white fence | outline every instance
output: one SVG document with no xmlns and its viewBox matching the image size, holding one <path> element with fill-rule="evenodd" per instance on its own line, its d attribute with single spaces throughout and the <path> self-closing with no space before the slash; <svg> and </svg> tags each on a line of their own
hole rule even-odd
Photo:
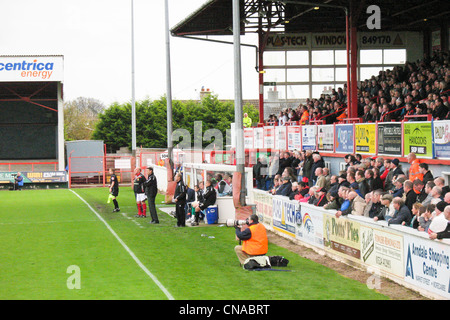
<svg viewBox="0 0 450 320">
<path fill-rule="evenodd" d="M 236 170 L 236 166 L 228 165 L 205 164 L 201 163 L 183 163 L 183 178 L 185 183 L 188 187 L 192 188 L 201 181 L 203 181 L 209 177 L 213 177 L 217 172 L 222 174 L 226 173 L 233 175 Z M 232 196 L 218 196 L 215 204 L 218 206 L 218 223 L 225 223 L 227 219 L 235 219 L 235 209 Z M 167 179 L 167 167 L 154 166 L 154 173 L 158 182 L 158 190 L 161 192 L 166 192 L 168 184 Z M 253 194 L 251 191 L 253 187 L 253 172 L 251 168 L 245 168 L 245 178 L 247 190 L 246 203 L 254 203 L 252 198 Z"/>
<path fill-rule="evenodd" d="M 333 258 L 364 269 L 377 275 L 383 276 L 421 293 L 426 296 L 439 299 L 450 299 L 450 240 L 430 240 L 427 233 L 418 231 L 408 227 L 397 225 L 388 226 L 385 221 L 374 222 L 371 218 L 357 216 L 335 217 L 335 210 L 327 210 L 320 207 L 289 200 L 287 197 L 270 195 L 266 192 L 254 189 L 253 198 L 258 214 L 267 228 L 295 242 L 312 248 Z"/>
</svg>

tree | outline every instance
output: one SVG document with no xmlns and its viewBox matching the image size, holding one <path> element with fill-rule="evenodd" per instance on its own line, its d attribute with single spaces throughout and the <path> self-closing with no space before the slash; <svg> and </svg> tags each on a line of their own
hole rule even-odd
<svg viewBox="0 0 450 320">
<path fill-rule="evenodd" d="M 106 145 L 113 150 L 118 150 L 120 147 L 127 146 L 131 148 L 131 104 L 121 105 L 114 103 L 102 113 L 99 116 L 99 120 L 92 135 L 92 139 L 99 140 L 103 140 Z"/>
<path fill-rule="evenodd" d="M 75 100 L 64 103 L 64 118 L 65 136 L 65 140 L 87 140 L 91 139 L 92 134 L 98 121 L 98 115 L 104 110 L 104 106 L 99 100 L 89 98 L 80 97 Z"/>
<path fill-rule="evenodd" d="M 172 105 L 173 121 L 173 130 L 180 129 L 186 129 L 191 135 L 191 142 L 193 147 L 194 141 L 200 142 L 203 147 L 208 145 L 214 141 L 203 141 L 203 135 L 207 129 L 217 129 L 221 131 L 224 140 L 223 145 L 226 143 L 226 130 L 230 128 L 230 124 L 234 121 L 234 106 L 233 102 L 222 102 L 214 95 L 207 95 L 200 102 L 194 101 L 183 102 L 178 100 L 174 100 Z M 167 148 L 167 115 L 166 98 L 162 97 L 161 99 L 153 101 L 147 100 L 136 102 L 136 140 L 137 146 L 152 148 Z M 103 140 L 110 150 L 116 150 L 127 145 L 131 150 L 131 104 L 128 103 L 123 105 L 115 104 L 112 105 L 99 115 L 99 120 L 92 136 L 93 139 Z M 258 119 L 259 110 L 252 105 L 246 105 L 243 109 L 254 119 Z M 194 121 L 202 121 L 202 137 L 194 137 Z M 176 140 L 173 145 L 177 145 Z"/>
</svg>

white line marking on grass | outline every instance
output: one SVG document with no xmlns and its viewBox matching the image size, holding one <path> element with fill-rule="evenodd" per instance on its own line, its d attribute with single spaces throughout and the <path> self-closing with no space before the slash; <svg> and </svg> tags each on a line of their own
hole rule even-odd
<svg viewBox="0 0 450 320">
<path fill-rule="evenodd" d="M 126 219 L 131 220 L 138 226 L 140 227 L 138 228 L 144 228 L 141 224 L 134 219 L 126 215 L 126 213 L 122 212 L 121 211 L 122 217 L 123 215 Z"/>
<path fill-rule="evenodd" d="M 0 222 L 0 225 L 25 225 L 46 224 L 62 223 L 66 223 L 93 222 L 97 222 L 97 220 L 69 220 L 59 221 L 53 220 L 55 221 L 37 221 L 17 222 L 10 222 L 12 223 L 6 222 Z"/>
<path fill-rule="evenodd" d="M 85 203 L 88 207 L 97 217 L 100 221 L 104 223 L 107 228 L 131 256 L 142 270 L 148 275 L 163 292 L 169 300 L 175 300 L 174 298 L 168 291 L 159 281 L 142 263 L 130 249 L 123 241 L 115 232 L 105 220 L 91 207 L 87 201 L 86 201 L 79 195 L 74 191 L 70 189 L 69 190 L 76 195 L 79 199 Z"/>
</svg>

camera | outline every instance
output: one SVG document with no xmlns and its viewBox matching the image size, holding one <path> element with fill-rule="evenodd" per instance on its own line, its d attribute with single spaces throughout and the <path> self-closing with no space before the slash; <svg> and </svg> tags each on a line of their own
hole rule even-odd
<svg viewBox="0 0 450 320">
<path fill-rule="evenodd" d="M 11 177 L 16 177 L 17 175 L 18 174 L 12 173 L 11 172 Z"/>
<path fill-rule="evenodd" d="M 247 225 L 249 224 L 248 220 L 241 220 L 227 219 L 226 222 L 226 226 L 229 227 L 239 227 L 243 225 Z"/>
</svg>

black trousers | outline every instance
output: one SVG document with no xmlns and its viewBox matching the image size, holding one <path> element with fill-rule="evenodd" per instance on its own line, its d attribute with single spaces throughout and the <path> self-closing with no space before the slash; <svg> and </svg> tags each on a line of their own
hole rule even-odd
<svg viewBox="0 0 450 320">
<path fill-rule="evenodd" d="M 176 210 L 177 226 L 185 226 L 185 210 L 186 202 L 176 202 Z"/>
<path fill-rule="evenodd" d="M 209 205 L 204 205 L 203 203 L 199 205 L 200 211 L 197 212 L 196 210 L 195 215 L 195 222 L 198 223 L 199 223 L 200 218 L 202 218 L 203 220 L 204 214 L 202 211 L 206 209 L 208 206 Z"/>
<path fill-rule="evenodd" d="M 156 209 L 155 202 L 155 197 L 153 197 L 147 196 L 148 202 L 149 210 L 152 220 L 152 221 L 159 222 L 159 221 Z"/>
</svg>

